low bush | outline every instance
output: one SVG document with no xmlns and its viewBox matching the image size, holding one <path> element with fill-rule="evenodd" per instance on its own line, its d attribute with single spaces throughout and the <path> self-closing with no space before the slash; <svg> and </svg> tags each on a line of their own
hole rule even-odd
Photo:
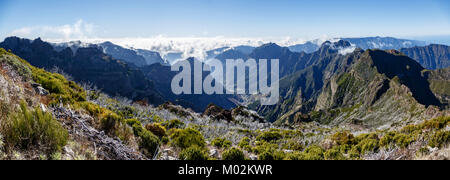
<svg viewBox="0 0 450 180">
<path fill-rule="evenodd" d="M 47 90 L 51 93 L 50 96 L 53 100 L 49 104 L 56 104 L 60 103 L 66 104 L 70 104 L 72 105 L 77 103 L 86 101 L 86 92 L 74 82 L 66 80 L 62 75 L 48 72 L 42 69 L 36 68 L 31 66 L 33 79 L 35 82 L 40 84 Z"/>
<path fill-rule="evenodd" d="M 333 135 L 332 134 L 331 140 L 332 140 L 338 144 L 338 145 L 349 144 L 347 145 L 353 144 L 354 137 L 353 134 L 351 134 L 347 132 L 338 132 Z"/>
<path fill-rule="evenodd" d="M 279 145 L 277 144 L 270 143 L 265 141 L 258 141 L 257 143 L 256 141 L 256 146 L 252 148 L 252 152 L 259 154 L 260 154 L 267 151 L 272 152 L 273 152 L 279 149 Z"/>
<path fill-rule="evenodd" d="M 60 151 L 66 144 L 68 139 L 68 133 L 57 120 L 54 119 L 50 113 L 44 113 L 41 109 L 37 108 L 33 111 L 29 111 L 24 102 L 20 104 L 21 112 L 12 115 L 7 123 L 3 128 L 3 134 L 5 138 L 6 143 L 11 147 L 18 147 L 24 149 L 28 149 L 32 147 L 38 147 L 38 148 L 48 152 Z"/>
<path fill-rule="evenodd" d="M 299 152 L 295 151 L 297 152 L 288 153 L 285 158 L 284 160 L 295 160 L 293 161 L 303 160 L 304 158 L 304 154 L 303 152 Z"/>
<path fill-rule="evenodd" d="M 204 138 L 200 132 L 196 130 L 191 128 L 186 128 L 188 129 L 177 129 L 172 132 L 170 136 L 170 139 L 173 146 L 183 149 L 186 149 L 192 146 L 197 146 L 201 148 L 205 147 L 206 143 Z"/>
<path fill-rule="evenodd" d="M 427 121 L 426 121 L 420 125 L 420 128 L 425 129 L 432 129 L 439 130 L 444 128 L 448 125 L 450 124 L 450 116 L 446 116 L 448 117 L 440 117 Z"/>
<path fill-rule="evenodd" d="M 252 147 L 250 145 L 250 141 L 251 141 L 249 137 L 243 137 L 238 144 L 238 148 L 239 147 L 247 151 L 251 151 Z"/>
<path fill-rule="evenodd" d="M 216 138 L 210 143 L 214 146 L 218 148 L 225 148 L 225 149 L 230 147 L 232 146 L 232 142 L 224 138 Z"/>
<path fill-rule="evenodd" d="M 192 146 L 188 148 L 181 151 L 181 152 L 179 155 L 179 159 L 182 160 L 186 160 L 203 161 L 208 160 L 208 156 L 204 149 L 197 146 Z"/>
<path fill-rule="evenodd" d="M 222 153 L 222 158 L 223 160 L 234 161 L 240 161 L 245 160 L 245 156 L 242 150 L 241 150 L 237 148 L 232 148 L 228 150 L 227 150 Z"/>
<path fill-rule="evenodd" d="M 160 138 L 164 137 L 165 135 L 166 137 L 166 128 L 160 124 L 158 123 L 154 123 L 152 124 L 148 124 L 144 127 L 148 130 Z"/>
<path fill-rule="evenodd" d="M 271 142 L 276 141 L 282 138 L 282 136 L 280 132 L 274 131 L 266 131 L 267 132 L 263 132 L 261 135 L 260 134 L 257 138 L 258 141 L 262 141 Z"/>
<path fill-rule="evenodd" d="M 318 146 L 314 145 L 313 145 L 306 148 L 303 153 L 304 153 L 303 160 L 324 160 L 324 149 Z"/>
<path fill-rule="evenodd" d="M 336 148 L 334 148 L 327 150 L 324 154 L 324 156 L 325 160 L 344 160 L 346 159 L 344 155 L 341 153 L 340 149 Z"/>
<path fill-rule="evenodd" d="M 110 113 L 100 120 L 101 129 L 105 131 L 106 133 L 113 134 L 117 124 L 118 124 L 122 121 L 121 117 L 114 113 Z"/>
<path fill-rule="evenodd" d="M 363 140 L 357 145 L 361 147 L 361 153 L 365 154 L 369 152 L 374 152 L 378 150 L 379 148 L 379 141 L 375 139 L 365 139 Z"/>
<path fill-rule="evenodd" d="M 281 151 L 277 150 L 271 151 L 268 150 L 263 152 L 258 155 L 258 160 L 267 161 L 280 160 L 284 160 L 286 158 L 286 154 Z"/>
<path fill-rule="evenodd" d="M 296 140 L 292 139 L 289 139 L 287 142 L 282 145 L 282 148 L 285 149 L 297 151 L 301 151 L 305 148 L 304 147 L 301 143 Z"/>
<path fill-rule="evenodd" d="M 394 136 L 397 134 L 394 132 L 389 132 L 387 133 L 383 136 L 382 137 L 380 140 L 380 146 L 385 147 L 391 145 L 394 141 Z"/>
<path fill-rule="evenodd" d="M 410 135 L 399 133 L 397 133 L 393 138 L 396 145 L 401 148 L 405 148 L 409 146 L 414 140 Z"/>
<path fill-rule="evenodd" d="M 140 148 L 142 148 L 144 152 L 144 154 L 146 154 L 149 156 L 154 157 L 157 150 L 159 146 L 159 142 L 160 142 L 157 136 L 146 130 L 142 130 L 138 135 L 140 138 L 141 139 L 139 144 Z"/>
<path fill-rule="evenodd" d="M 129 119 L 125 121 L 127 122 L 126 123 L 131 126 L 135 135 L 135 136 L 139 137 L 140 141 L 139 140 L 139 145 L 142 151 L 148 156 L 153 157 L 158 147 L 160 142 L 158 137 L 151 132 L 146 129 L 142 126 L 141 122 L 135 119 Z"/>
<path fill-rule="evenodd" d="M 447 144 L 450 143 L 450 131 L 445 131 L 441 130 L 436 132 L 432 135 L 431 136 L 429 142 L 429 146 L 439 148 L 443 147 L 442 146 Z"/>
</svg>

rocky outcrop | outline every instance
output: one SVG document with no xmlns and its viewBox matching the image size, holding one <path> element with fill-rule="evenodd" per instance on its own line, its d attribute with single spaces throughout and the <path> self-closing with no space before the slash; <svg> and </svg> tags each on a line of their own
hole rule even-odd
<svg viewBox="0 0 450 180">
<path fill-rule="evenodd" d="M 99 131 L 91 126 L 90 122 L 94 122 L 93 121 L 92 117 L 75 112 L 70 109 L 61 106 L 50 109 L 53 115 L 63 123 L 63 125 L 68 131 L 71 136 L 79 141 L 88 141 L 91 146 L 94 147 L 95 154 L 101 159 L 108 160 L 145 160 L 147 159 L 144 155 L 137 151 L 127 146 L 119 139 L 110 137 L 106 135 L 104 131 Z"/>
<path fill-rule="evenodd" d="M 212 104 L 210 104 L 206 109 L 204 113 L 203 112 L 203 116 L 209 116 L 213 118 L 213 119 L 220 120 L 233 121 L 233 119 L 231 111 L 229 110 L 224 109 L 216 105 Z"/>
</svg>

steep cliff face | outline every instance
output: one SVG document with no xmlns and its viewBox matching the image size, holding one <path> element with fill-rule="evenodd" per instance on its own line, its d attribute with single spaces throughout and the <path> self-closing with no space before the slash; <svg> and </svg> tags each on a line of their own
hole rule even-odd
<svg viewBox="0 0 450 180">
<path fill-rule="evenodd" d="M 441 45 L 434 44 L 430 45 L 421 47 L 403 48 L 400 51 L 409 57 L 419 62 L 424 68 L 433 70 L 436 69 L 440 69 L 450 67 L 450 47 L 445 45 Z"/>
</svg>

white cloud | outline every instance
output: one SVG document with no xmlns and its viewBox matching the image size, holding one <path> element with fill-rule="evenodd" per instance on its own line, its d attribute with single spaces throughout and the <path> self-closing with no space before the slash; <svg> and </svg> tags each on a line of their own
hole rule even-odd
<svg viewBox="0 0 450 180">
<path fill-rule="evenodd" d="M 233 47 L 241 45 L 247 45 L 256 47 L 269 42 L 274 42 L 282 46 L 287 46 L 305 42 L 303 39 L 285 38 L 232 38 L 220 36 L 214 37 L 169 37 L 162 35 L 158 36 L 142 38 L 95 38 L 82 40 L 89 43 L 98 43 L 106 41 L 109 41 L 113 43 L 124 47 L 138 49 L 145 49 L 159 52 L 163 56 L 169 53 L 173 53 L 175 52 L 182 53 L 182 58 L 185 59 L 191 57 L 195 57 L 203 61 L 207 55 L 206 52 L 213 49 L 225 47 Z M 68 39 L 45 39 L 52 42 L 64 42 Z M 71 39 L 75 41 L 79 39 Z"/>
<path fill-rule="evenodd" d="M 54 38 L 68 40 L 75 39 L 82 40 L 90 38 L 93 35 L 95 26 L 93 24 L 87 23 L 80 19 L 73 24 L 70 24 L 58 26 L 40 26 L 26 27 L 15 30 L 11 32 L 8 36 L 18 36 L 22 37 L 31 38 L 41 37 L 46 39 L 50 39 Z"/>
<path fill-rule="evenodd" d="M 342 55 L 346 55 L 354 52 L 356 48 L 357 47 L 353 45 L 345 48 L 339 48 L 338 53 Z"/>
<path fill-rule="evenodd" d="M 163 56 L 169 53 L 182 53 L 182 58 L 195 57 L 201 60 L 204 60 L 206 56 L 206 52 L 213 49 L 225 47 L 232 47 L 242 45 L 247 45 L 256 47 L 266 43 L 273 42 L 278 44 L 281 46 L 287 46 L 304 43 L 309 39 L 304 39 L 288 37 L 262 38 L 236 38 L 219 36 L 215 37 L 169 37 L 162 35 L 147 37 L 115 38 L 96 38 L 96 33 L 102 32 L 94 25 L 86 22 L 80 19 L 72 24 L 69 24 L 57 26 L 49 26 L 47 25 L 21 28 L 13 31 L 7 36 L 16 36 L 33 39 L 39 37 L 47 41 L 56 43 L 61 42 L 77 41 L 78 40 L 88 43 L 99 43 L 109 41 L 127 48 L 141 49 L 145 49 L 159 52 Z M 329 39 L 327 36 L 323 36 L 313 41 L 315 43 L 320 44 Z M 208 36 L 209 32 L 205 31 L 203 36 Z"/>
</svg>

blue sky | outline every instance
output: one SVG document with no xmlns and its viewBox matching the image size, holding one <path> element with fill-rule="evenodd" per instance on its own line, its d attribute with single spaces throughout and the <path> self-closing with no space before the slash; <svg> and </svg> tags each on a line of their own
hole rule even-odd
<svg viewBox="0 0 450 180">
<path fill-rule="evenodd" d="M 439 39 L 444 36 L 450 36 L 450 1 L 446 0 L 379 0 L 375 1 L 363 0 L 270 0 L 139 0 L 130 0 L 124 1 L 110 0 L 0 0 L 0 39 L 13 34 L 32 38 L 40 36 L 46 38 L 104 38 L 149 37 L 161 35 L 171 37 L 213 37 L 217 36 L 232 37 L 283 37 L 310 38 L 323 36 L 334 37 L 384 36 L 428 38 L 432 37 Z"/>
</svg>

